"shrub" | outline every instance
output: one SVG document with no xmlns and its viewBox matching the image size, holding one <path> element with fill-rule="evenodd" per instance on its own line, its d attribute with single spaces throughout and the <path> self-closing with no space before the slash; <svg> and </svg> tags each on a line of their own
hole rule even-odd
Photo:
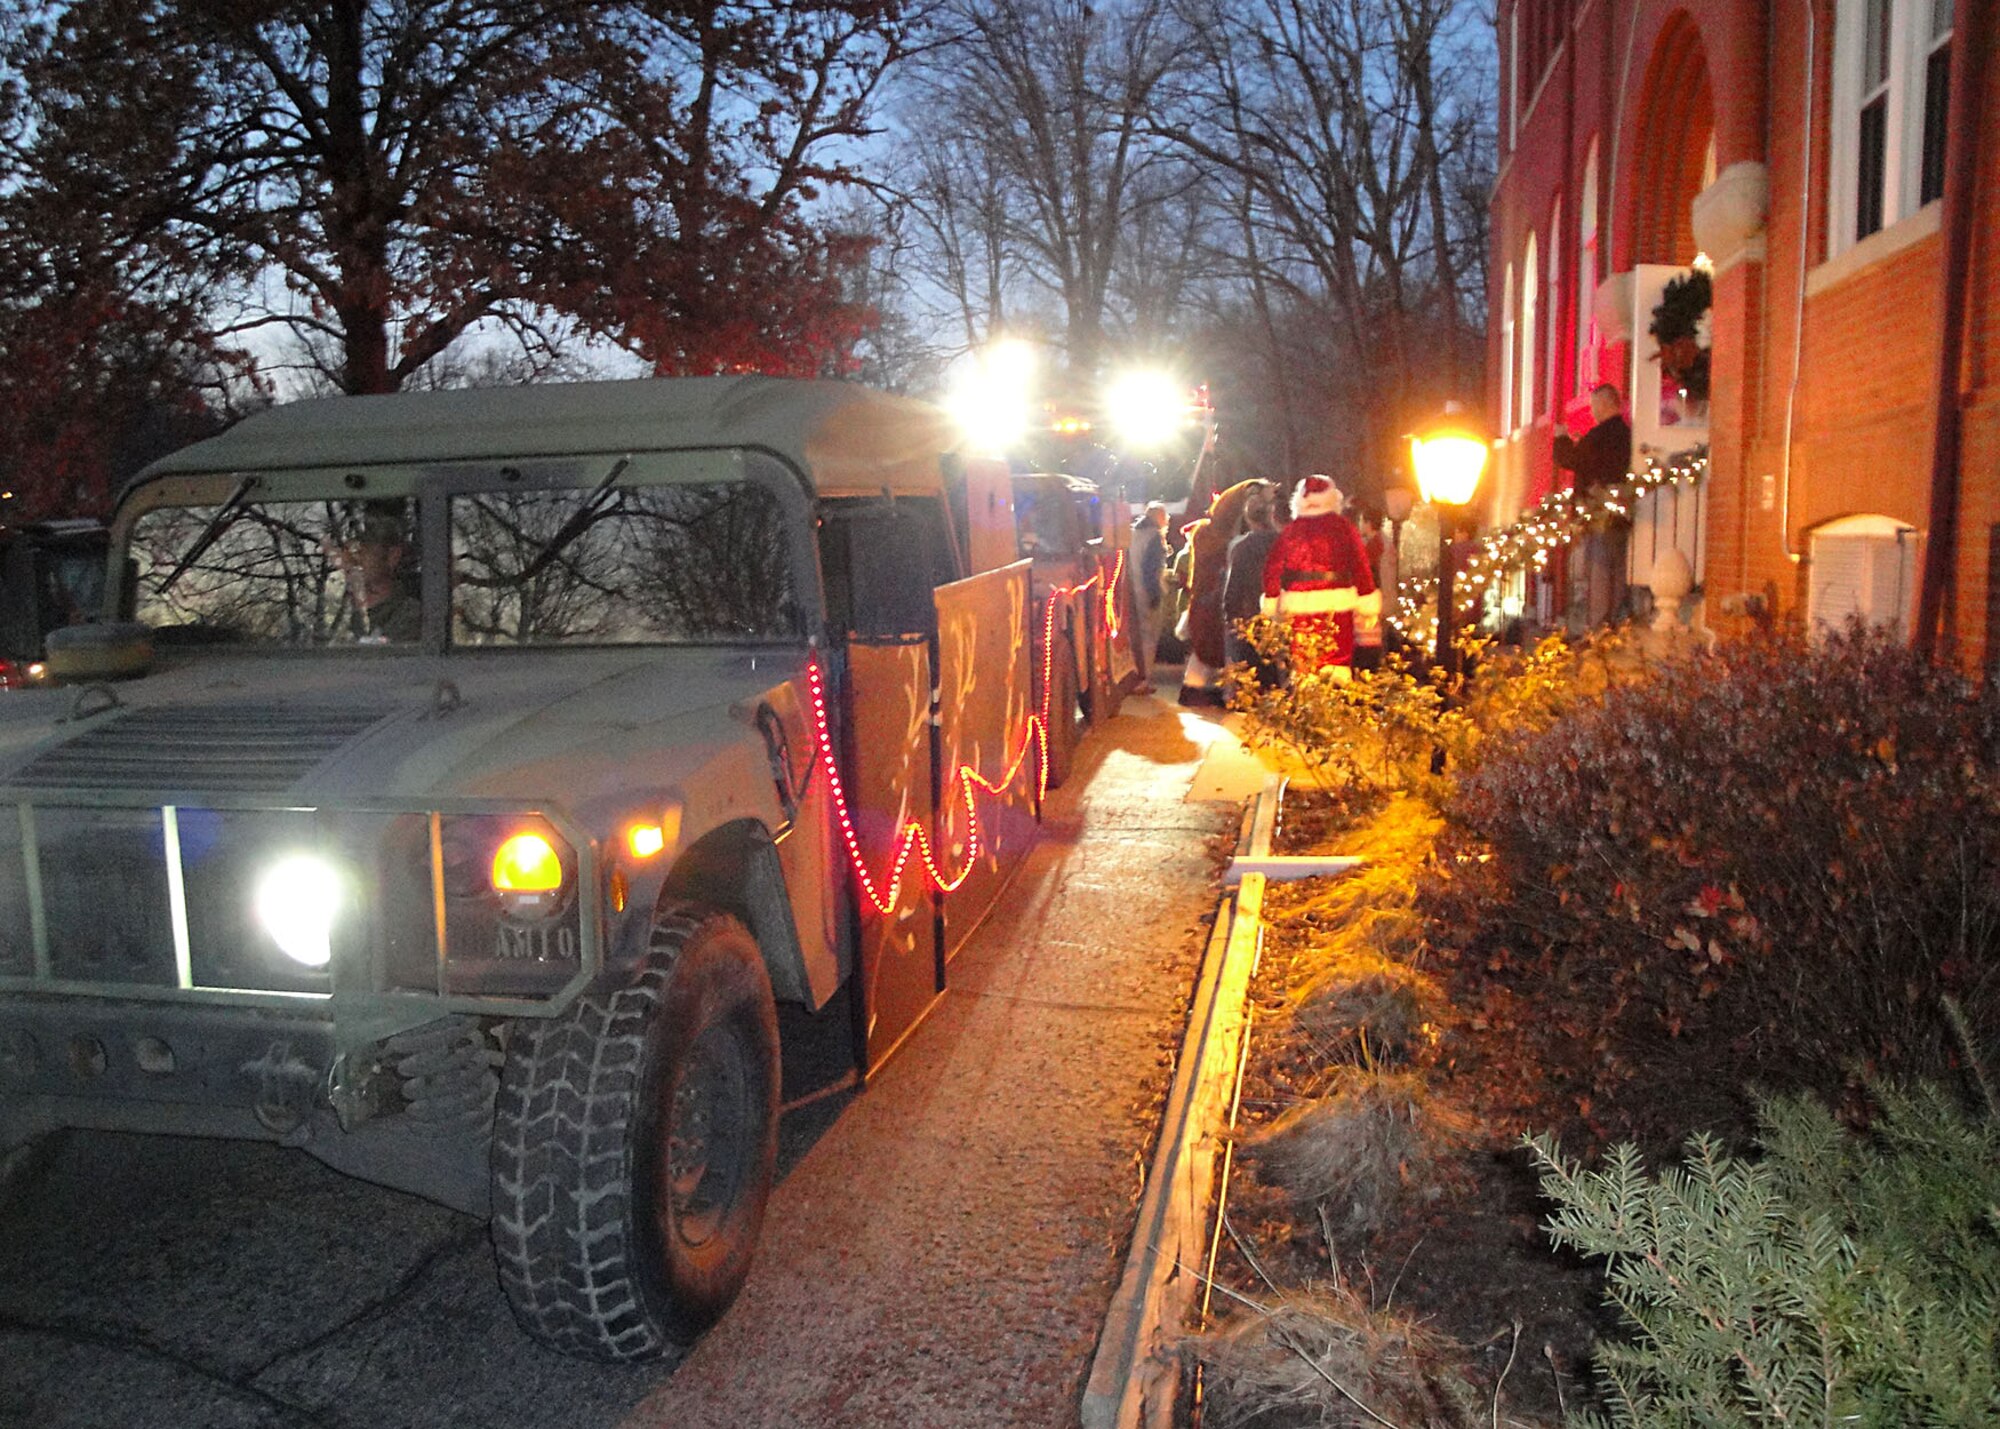
<svg viewBox="0 0 2000 1429">
<path fill-rule="evenodd" d="M 1343 1240 L 1367 1237 L 1390 1225 L 1408 1206 L 1432 1200 L 1441 1194 L 1455 1153 L 1469 1140 L 1470 1123 L 1463 1113 L 1444 1104 L 1414 1073 L 1352 1070 L 1337 1078 L 1328 1094 L 1303 1103 L 1243 1142 L 1242 1153 L 1266 1182 L 1279 1186 L 1301 1202 L 1318 1207 L 1329 1230 Z"/>
<path fill-rule="evenodd" d="M 1544 1007 L 1599 1084 L 1706 1053 L 1708 1076 L 1723 1083 L 1836 1084 L 1850 1064 L 1894 1075 L 1947 1075 L 1955 1062 L 1939 999 L 1956 994 L 1983 1036 L 2000 1026 L 2000 805 L 1994 755 L 2000 703 L 1880 637 L 1854 632 L 1818 644 L 1771 635 L 1657 665 L 1645 680 L 1609 683 L 1600 698 L 1574 701 L 1540 728 L 1494 729 L 1447 811 L 1491 859 L 1461 858 L 1427 888 L 1425 907 L 1435 920 L 1469 925 L 1459 944 Z"/>
<path fill-rule="evenodd" d="M 1607 1299 L 1634 1338 L 1600 1345 L 1596 1363 L 1617 1423 L 1637 1429 L 1678 1429 L 1686 1425 L 1963 1426 L 2000 1424 L 2000 1139 L 1991 1123 L 1969 1119 L 1934 1085 L 1908 1093 L 1877 1090 L 1881 1113 L 1866 1134 L 1849 1134 L 1822 1104 L 1809 1098 L 1767 1102 L 1762 1109 L 1762 1159 L 1739 1160 L 1706 1135 L 1689 1141 L 1685 1164 L 1648 1177 L 1631 1145 L 1615 1148 L 1603 1170 L 1589 1171 L 1564 1159 L 1550 1137 L 1530 1142 L 1557 1210 L 1547 1227 L 1556 1243 L 1608 1260 Z"/>
<path fill-rule="evenodd" d="M 1307 1041 L 1323 1063 L 1350 1066 L 1405 1065 L 1430 1046 L 1434 1036 L 1426 1005 L 1436 997 L 1421 974 L 1406 963 L 1356 950 L 1323 971 L 1300 991 L 1292 1008 L 1284 1034 Z M 1408 915 L 1370 913 L 1364 925 L 1369 931 L 1415 923 Z M 1350 931 L 1355 942 L 1369 935 L 1359 927 Z"/>
<path fill-rule="evenodd" d="M 1283 1425 L 1312 1429 L 1351 1429 L 1387 1423 L 1407 1429 L 1466 1429 L 1480 1421 L 1468 1387 L 1453 1367 L 1454 1348 L 1407 1317 L 1372 1309 L 1350 1291 L 1338 1288 L 1287 1295 L 1271 1306 L 1249 1309 L 1219 1331 L 1190 1341 L 1187 1351 L 1206 1368 L 1206 1421 L 1222 1429 Z"/>
<path fill-rule="evenodd" d="M 1523 651 L 1469 632 L 1457 642 L 1462 665 L 1477 676 L 1441 685 L 1420 654 L 1388 656 L 1378 671 L 1355 671 L 1344 681 L 1322 672 L 1286 677 L 1284 683 L 1266 688 L 1247 666 L 1230 667 L 1224 682 L 1233 708 L 1247 715 L 1250 743 L 1284 750 L 1300 761 L 1323 789 L 1358 784 L 1436 794 L 1444 787 L 1434 775 L 1439 766 L 1460 773 L 1476 765 L 1489 736 L 1503 731 L 1513 737 L 1543 729 L 1578 702 L 1595 699 L 1630 661 L 1623 635 L 1607 632 L 1579 644 L 1555 634 Z M 1269 666 L 1289 673 L 1294 650 L 1284 625 L 1260 618 L 1246 624 L 1245 637 Z"/>
<path fill-rule="evenodd" d="M 1224 679 L 1232 708 L 1248 715 L 1247 738 L 1254 747 L 1274 747 L 1296 758 L 1323 789 L 1363 783 L 1392 789 L 1420 786 L 1428 779 L 1433 747 L 1461 741 L 1464 717 L 1448 706 L 1442 693 L 1398 659 L 1375 671 L 1354 671 L 1351 679 L 1337 679 L 1330 671 L 1292 672 L 1292 643 L 1284 625 L 1261 617 L 1246 624 L 1245 637 L 1269 665 L 1286 673 L 1281 685 L 1262 686 L 1249 666 L 1231 666 Z"/>
</svg>

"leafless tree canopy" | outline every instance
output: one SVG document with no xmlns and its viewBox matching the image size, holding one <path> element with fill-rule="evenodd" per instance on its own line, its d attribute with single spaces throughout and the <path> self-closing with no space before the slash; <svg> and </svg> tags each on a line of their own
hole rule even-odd
<svg viewBox="0 0 2000 1429">
<path fill-rule="evenodd" d="M 1242 474 L 1312 467 L 1377 479 L 1403 426 L 1422 408 L 1478 388 L 1484 318 L 1485 192 L 1492 162 L 1491 30 L 1468 0 L 954 0 L 944 40 L 912 69 L 903 90 L 899 222 L 912 241 L 902 269 L 913 301 L 929 301 L 968 347 L 1004 330 L 1044 337 L 1079 384 L 1125 355 L 1174 356 L 1217 388 Z"/>
</svg>

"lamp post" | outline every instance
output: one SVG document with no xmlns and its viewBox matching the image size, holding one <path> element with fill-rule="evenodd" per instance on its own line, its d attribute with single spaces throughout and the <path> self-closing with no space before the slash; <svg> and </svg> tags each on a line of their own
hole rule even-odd
<svg viewBox="0 0 2000 1429">
<path fill-rule="evenodd" d="M 1392 527 L 1391 544 L 1400 565 L 1400 534 L 1404 523 L 1411 514 L 1417 494 L 1399 481 L 1393 481 L 1385 487 L 1383 494 L 1383 507 Z"/>
<path fill-rule="evenodd" d="M 1457 673 L 1457 658 L 1452 636 L 1455 613 L 1452 549 L 1455 525 L 1474 495 L 1487 458 L 1489 444 L 1469 425 L 1457 403 L 1447 403 L 1442 414 L 1410 438 L 1413 463 L 1421 493 L 1439 512 L 1438 598 L 1435 661 L 1447 681 Z"/>
</svg>

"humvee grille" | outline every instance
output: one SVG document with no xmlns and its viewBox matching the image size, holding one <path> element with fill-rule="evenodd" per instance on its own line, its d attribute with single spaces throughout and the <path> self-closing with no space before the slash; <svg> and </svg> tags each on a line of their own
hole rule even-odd
<svg viewBox="0 0 2000 1429">
<path fill-rule="evenodd" d="M 86 734 L 42 755 L 8 782 L 20 787 L 96 790 L 204 790 L 269 794 L 287 790 L 356 737 L 386 717 L 390 711 L 311 708 L 295 706 L 216 706 L 142 709 L 105 715 Z"/>
</svg>

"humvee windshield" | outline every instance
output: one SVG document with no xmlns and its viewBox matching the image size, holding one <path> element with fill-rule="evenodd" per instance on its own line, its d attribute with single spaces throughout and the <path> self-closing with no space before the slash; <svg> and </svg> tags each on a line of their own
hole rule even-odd
<svg viewBox="0 0 2000 1429">
<path fill-rule="evenodd" d="M 461 491 L 449 496 L 449 641 L 456 646 L 667 644 L 797 640 L 803 631 L 783 516 L 770 490 L 748 481 Z M 206 506 L 154 508 L 135 520 L 127 547 L 136 572 L 134 615 L 158 630 L 237 644 L 305 648 L 414 645 L 425 630 L 422 571 L 427 561 L 414 497 L 291 501 L 252 500 Z"/>
<path fill-rule="evenodd" d="M 421 634 L 420 572 L 411 499 L 244 501 L 213 506 L 154 508 L 133 524 L 127 550 L 135 570 L 135 617 L 157 629 L 198 632 L 219 640 L 291 647 L 414 643 Z"/>
<path fill-rule="evenodd" d="M 450 638 L 455 645 L 709 643 L 798 639 L 802 631 L 784 520 L 774 497 L 761 485 L 739 481 L 610 487 L 599 493 L 571 488 L 463 493 L 451 499 L 453 602 Z"/>
</svg>

